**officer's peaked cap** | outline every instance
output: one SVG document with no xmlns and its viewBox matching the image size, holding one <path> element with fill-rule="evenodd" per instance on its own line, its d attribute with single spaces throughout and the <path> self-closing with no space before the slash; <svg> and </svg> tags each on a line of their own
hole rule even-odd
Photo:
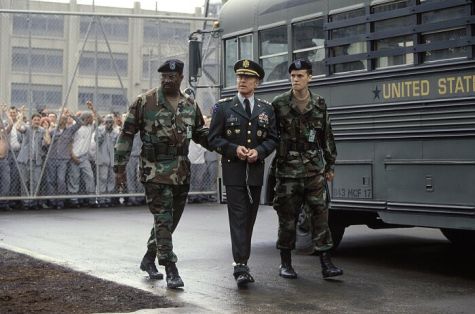
<svg viewBox="0 0 475 314">
<path fill-rule="evenodd" d="M 170 59 L 166 61 L 158 68 L 158 72 L 176 72 L 180 74 L 182 74 L 183 73 L 184 63 L 181 61 L 177 59 Z"/>
<path fill-rule="evenodd" d="M 246 59 L 242 59 L 242 60 L 237 61 L 234 66 L 234 70 L 237 75 L 242 75 L 255 76 L 262 80 L 264 79 L 265 73 L 264 69 L 257 63 L 251 60 Z"/>
<path fill-rule="evenodd" d="M 289 67 L 288 71 L 290 74 L 292 70 L 311 70 L 312 68 L 312 63 L 307 59 L 297 59 L 293 61 Z"/>
</svg>

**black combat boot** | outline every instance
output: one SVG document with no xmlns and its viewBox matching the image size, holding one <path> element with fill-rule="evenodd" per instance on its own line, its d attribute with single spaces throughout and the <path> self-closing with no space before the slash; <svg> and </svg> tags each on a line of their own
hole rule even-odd
<svg viewBox="0 0 475 314">
<path fill-rule="evenodd" d="M 333 265 L 332 261 L 331 260 L 330 255 L 328 251 L 324 251 L 326 252 L 320 252 L 320 260 L 322 271 L 323 278 L 333 277 L 342 275 L 343 274 L 343 270 Z"/>
<path fill-rule="evenodd" d="M 297 278 L 297 274 L 294 270 L 291 264 L 291 250 L 287 249 L 281 249 L 280 252 L 281 259 L 281 263 L 279 271 L 279 276 L 290 279 L 295 279 Z"/>
<path fill-rule="evenodd" d="M 165 265 L 166 276 L 167 286 L 169 288 L 174 289 L 185 286 L 184 285 L 184 283 L 179 275 L 178 270 L 175 263 L 171 262 L 169 262 L 169 263 Z"/>
<path fill-rule="evenodd" d="M 245 264 L 236 263 L 234 267 L 234 272 L 233 274 L 235 278 L 237 285 L 240 288 L 246 288 L 248 283 L 252 283 L 255 281 L 251 274 L 250 273 L 249 267 Z"/>
<path fill-rule="evenodd" d="M 142 260 L 140 265 L 140 269 L 148 273 L 150 279 L 155 279 L 159 280 L 163 279 L 163 274 L 158 271 L 155 264 L 155 259 L 156 255 L 155 252 L 151 251 L 147 251 Z"/>
</svg>

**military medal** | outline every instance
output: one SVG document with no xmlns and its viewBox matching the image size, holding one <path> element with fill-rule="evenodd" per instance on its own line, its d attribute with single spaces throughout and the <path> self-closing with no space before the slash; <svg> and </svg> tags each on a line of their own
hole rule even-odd
<svg viewBox="0 0 475 314">
<path fill-rule="evenodd" d="M 235 129 L 235 133 L 238 134 L 240 134 L 240 129 Z"/>
<path fill-rule="evenodd" d="M 260 137 L 262 136 L 262 131 L 261 130 L 257 130 L 257 136 Z"/>
<path fill-rule="evenodd" d="M 192 137 L 192 127 L 188 125 L 186 128 L 186 135 L 187 139 L 191 139 Z"/>
<path fill-rule="evenodd" d="M 232 132 L 229 128 L 226 132 L 227 136 L 231 136 L 232 134 Z"/>
<path fill-rule="evenodd" d="M 309 134 L 308 141 L 313 143 L 314 142 L 315 142 L 316 131 L 313 129 L 309 131 Z"/>
</svg>

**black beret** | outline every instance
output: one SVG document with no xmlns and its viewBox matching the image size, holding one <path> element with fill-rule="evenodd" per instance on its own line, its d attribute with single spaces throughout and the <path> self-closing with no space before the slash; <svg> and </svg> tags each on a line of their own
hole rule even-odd
<svg viewBox="0 0 475 314">
<path fill-rule="evenodd" d="M 312 63 L 307 59 L 297 59 L 293 61 L 289 67 L 288 71 L 290 74 L 292 70 L 312 70 Z"/>
<path fill-rule="evenodd" d="M 177 59 L 171 59 L 166 61 L 158 68 L 158 72 L 177 72 L 181 74 L 183 73 L 184 63 L 181 61 Z"/>
<path fill-rule="evenodd" d="M 265 73 L 264 69 L 257 63 L 251 60 L 246 59 L 242 59 L 242 60 L 237 61 L 234 66 L 234 70 L 236 74 L 255 76 L 262 80 L 264 79 Z"/>
</svg>

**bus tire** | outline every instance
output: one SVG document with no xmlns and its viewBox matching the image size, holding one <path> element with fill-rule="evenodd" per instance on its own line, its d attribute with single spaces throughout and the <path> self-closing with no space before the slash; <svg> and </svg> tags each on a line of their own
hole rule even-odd
<svg viewBox="0 0 475 314">
<path fill-rule="evenodd" d="M 442 233 L 452 244 L 457 246 L 467 248 L 465 247 L 474 248 L 475 246 L 475 231 L 471 230 L 449 229 L 440 229 Z"/>
</svg>

